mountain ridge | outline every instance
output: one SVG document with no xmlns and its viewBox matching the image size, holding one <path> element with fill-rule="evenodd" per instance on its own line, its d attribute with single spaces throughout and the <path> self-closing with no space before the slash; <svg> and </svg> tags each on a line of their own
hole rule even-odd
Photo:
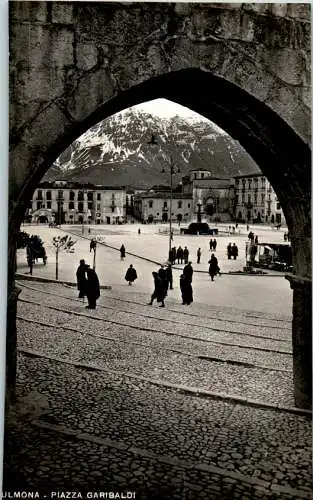
<svg viewBox="0 0 313 500">
<path fill-rule="evenodd" d="M 183 175 L 196 168 L 208 170 L 212 176 L 229 178 L 237 174 L 252 174 L 260 171 L 251 158 L 240 145 L 223 131 L 201 116 L 189 119 L 177 115 L 169 118 L 160 118 L 146 112 L 130 108 L 98 123 L 77 139 L 62 153 L 46 174 L 43 180 L 53 181 L 58 179 L 109 185 L 135 187 L 144 189 L 153 185 L 170 183 L 170 164 L 180 169 L 180 173 L 172 181 L 177 184 Z M 155 145 L 150 145 L 152 135 L 156 138 Z"/>
</svg>

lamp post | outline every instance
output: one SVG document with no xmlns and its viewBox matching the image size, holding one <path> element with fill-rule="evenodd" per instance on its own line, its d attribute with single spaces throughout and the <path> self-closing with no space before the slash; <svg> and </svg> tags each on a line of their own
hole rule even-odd
<svg viewBox="0 0 313 500">
<path fill-rule="evenodd" d="M 170 196 L 169 217 L 169 258 L 170 256 L 171 251 L 172 235 L 172 210 L 173 190 L 173 175 L 180 172 L 180 170 L 177 166 L 176 169 L 171 155 L 170 157 L 169 169 L 170 177 Z M 153 136 L 152 134 L 151 139 L 148 143 L 150 145 L 154 146 L 158 146 L 159 144 L 156 139 L 154 134 Z M 164 167 L 163 167 L 161 172 L 166 174 L 166 171 Z"/>
<path fill-rule="evenodd" d="M 175 166 L 173 162 L 172 156 L 170 156 L 170 162 L 169 167 L 170 167 L 169 171 L 170 175 L 170 195 L 169 216 L 169 255 L 170 257 L 172 238 L 172 211 L 173 191 L 173 175 L 180 172 L 179 168 L 175 168 Z M 164 169 L 163 167 L 162 172 L 162 173 L 166 173 L 165 167 Z"/>
<path fill-rule="evenodd" d="M 83 185 L 82 194 L 83 192 L 83 214 L 82 218 L 83 216 L 82 223 L 82 235 L 84 235 L 84 227 L 85 211 L 85 185 Z"/>
</svg>

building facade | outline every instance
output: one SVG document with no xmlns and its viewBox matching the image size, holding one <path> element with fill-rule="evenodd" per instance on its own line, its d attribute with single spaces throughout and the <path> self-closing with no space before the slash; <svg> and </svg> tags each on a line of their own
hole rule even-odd
<svg viewBox="0 0 313 500">
<path fill-rule="evenodd" d="M 242 175 L 234 176 L 235 182 L 235 216 L 237 221 L 254 222 L 265 222 L 271 224 L 285 224 L 285 218 L 279 201 L 274 191 L 266 177 L 260 173 L 259 174 L 249 175 Z"/>
<path fill-rule="evenodd" d="M 27 216 L 27 220 L 34 222 L 65 224 L 87 223 L 98 224 L 112 224 L 125 222 L 126 214 L 126 192 L 124 188 L 79 183 L 64 181 L 55 181 L 53 182 L 42 182 L 35 191 L 28 210 Z"/>
<path fill-rule="evenodd" d="M 170 218 L 170 191 L 158 192 L 151 190 L 147 192 L 134 195 L 133 200 L 133 214 L 135 218 L 143 223 L 164 222 L 168 222 Z M 172 192 L 172 205 L 171 218 L 173 222 L 186 222 L 190 220 L 192 209 L 192 198 L 190 195 L 179 192 Z"/>
<path fill-rule="evenodd" d="M 222 178 L 211 176 L 210 172 L 206 169 L 195 169 L 182 179 L 182 187 L 183 193 L 192 197 L 192 219 L 196 218 L 199 211 L 203 221 L 214 221 L 219 222 L 233 220 L 235 213 L 235 194 L 234 179 Z"/>
</svg>

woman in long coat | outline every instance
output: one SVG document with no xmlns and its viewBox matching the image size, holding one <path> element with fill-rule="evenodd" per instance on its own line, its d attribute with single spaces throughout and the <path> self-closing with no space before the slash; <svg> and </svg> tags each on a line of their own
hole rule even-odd
<svg viewBox="0 0 313 500">
<path fill-rule="evenodd" d="M 122 244 L 120 248 L 120 255 L 122 261 L 124 259 L 126 254 L 126 250 L 124 244 Z"/>
<path fill-rule="evenodd" d="M 86 308 L 91 309 L 95 309 L 96 307 L 96 302 L 97 300 L 100 296 L 100 287 L 98 277 L 96 273 L 93 269 L 88 268 L 87 271 L 86 293 L 88 300 L 88 306 L 86 306 Z"/>
<path fill-rule="evenodd" d="M 211 258 L 208 263 L 209 263 L 209 275 L 211 276 L 211 280 L 214 281 L 214 276 L 216 276 L 219 271 L 218 261 L 216 257 L 212 253 Z"/>
<path fill-rule="evenodd" d="M 156 272 L 152 272 L 152 273 L 154 280 L 154 290 L 151 296 L 151 299 L 148 305 L 152 305 L 155 298 L 156 300 L 157 298 L 157 302 L 161 302 L 160 308 L 161 307 L 165 307 L 164 303 L 164 299 L 166 294 L 164 287 L 164 285 L 158 273 Z"/>
<path fill-rule="evenodd" d="M 133 267 L 131 263 L 128 269 L 125 276 L 125 280 L 128 281 L 129 285 L 131 286 L 133 282 L 137 279 L 137 273 L 135 269 Z"/>
<path fill-rule="evenodd" d="M 87 266 L 84 259 L 82 259 L 81 258 L 79 267 L 77 269 L 76 273 L 77 283 L 77 287 L 79 291 L 79 298 L 84 298 L 86 295 L 86 280 L 87 282 L 86 276 L 86 272 Z"/>
<path fill-rule="evenodd" d="M 182 300 L 182 304 L 185 305 L 190 305 L 193 301 L 193 291 L 191 283 L 186 276 L 187 275 L 182 274 L 180 277 L 180 285 Z"/>
</svg>

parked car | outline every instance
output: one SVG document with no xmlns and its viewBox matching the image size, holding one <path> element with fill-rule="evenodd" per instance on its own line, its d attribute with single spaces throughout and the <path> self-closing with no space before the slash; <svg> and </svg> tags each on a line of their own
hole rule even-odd
<svg viewBox="0 0 313 500">
<path fill-rule="evenodd" d="M 292 259 L 292 252 L 291 245 L 287 243 L 285 244 L 263 243 L 259 243 L 257 246 L 257 250 L 256 259 L 253 266 L 257 267 L 271 269 L 278 271 L 289 272 L 293 272 Z"/>
<path fill-rule="evenodd" d="M 218 233 L 218 229 L 216 228 L 210 228 L 208 224 L 206 223 L 193 223 L 189 224 L 188 228 L 181 228 L 180 231 L 181 234 L 204 235 L 217 235 Z"/>
</svg>

